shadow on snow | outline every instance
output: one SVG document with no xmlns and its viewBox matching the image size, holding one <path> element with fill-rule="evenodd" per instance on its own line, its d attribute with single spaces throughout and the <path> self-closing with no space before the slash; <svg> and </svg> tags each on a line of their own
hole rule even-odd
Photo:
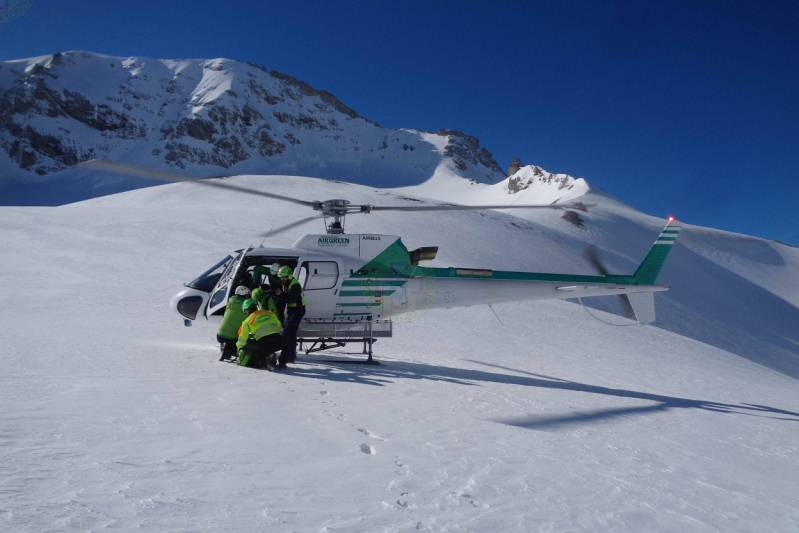
<svg viewBox="0 0 799 533">
<path fill-rule="evenodd" d="M 780 420 L 799 422 L 799 413 L 769 406 L 745 403 L 736 404 L 669 396 L 639 391 L 592 385 L 473 360 L 468 362 L 511 372 L 515 374 L 397 361 L 382 365 L 342 364 L 353 362 L 331 358 L 323 360 L 306 359 L 312 366 L 291 366 L 286 373 L 299 377 L 337 381 L 376 386 L 384 386 L 400 379 L 411 379 L 437 381 L 468 386 L 479 386 L 483 383 L 494 383 L 578 392 L 614 397 L 652 401 L 652 405 L 599 409 L 552 416 L 532 416 L 493 420 L 509 425 L 531 429 L 549 429 L 576 424 L 606 421 L 627 416 L 647 414 L 675 409 L 696 409 L 720 413 L 762 417 Z"/>
</svg>

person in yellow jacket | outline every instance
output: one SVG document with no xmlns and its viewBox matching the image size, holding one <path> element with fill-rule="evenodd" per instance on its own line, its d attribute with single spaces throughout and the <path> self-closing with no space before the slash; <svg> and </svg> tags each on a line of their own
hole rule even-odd
<svg viewBox="0 0 799 533">
<path fill-rule="evenodd" d="M 284 341 L 281 333 L 282 325 L 274 313 L 266 309 L 261 310 L 253 300 L 249 299 L 243 303 L 243 309 L 248 315 L 243 321 L 239 329 L 236 345 L 238 349 L 238 365 L 243 366 L 272 369 L 276 367 L 273 354 L 283 347 Z M 284 361 L 279 367 L 286 367 Z"/>
</svg>

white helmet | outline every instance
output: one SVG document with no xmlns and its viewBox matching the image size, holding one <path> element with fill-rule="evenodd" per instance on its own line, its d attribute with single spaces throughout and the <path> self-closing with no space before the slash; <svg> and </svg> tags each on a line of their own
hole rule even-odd
<svg viewBox="0 0 799 533">
<path fill-rule="evenodd" d="M 235 289 L 235 294 L 238 296 L 244 297 L 248 297 L 250 294 L 250 290 L 247 286 L 241 285 Z"/>
<path fill-rule="evenodd" d="M 270 271 L 272 275 L 277 275 L 280 265 L 279 263 L 274 263 L 270 265 Z"/>
</svg>

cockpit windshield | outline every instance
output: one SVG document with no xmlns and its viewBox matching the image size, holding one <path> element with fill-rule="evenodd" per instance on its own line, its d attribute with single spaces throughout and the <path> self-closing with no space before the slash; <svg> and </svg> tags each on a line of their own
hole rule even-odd
<svg viewBox="0 0 799 533">
<path fill-rule="evenodd" d="M 228 255 L 210 268 L 191 282 L 184 284 L 188 287 L 196 289 L 205 292 L 209 292 L 214 288 L 225 270 L 233 259 L 233 255 Z"/>
</svg>

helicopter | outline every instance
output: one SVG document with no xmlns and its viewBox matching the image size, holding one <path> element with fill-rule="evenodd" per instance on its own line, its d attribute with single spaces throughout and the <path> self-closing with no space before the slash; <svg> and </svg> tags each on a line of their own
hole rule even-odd
<svg viewBox="0 0 799 533">
<path fill-rule="evenodd" d="M 201 179 L 104 160 L 91 160 L 80 165 L 90 169 L 179 182 L 189 182 L 294 203 L 317 213 L 261 234 L 264 239 L 316 220 L 324 220 L 325 233 L 304 235 L 290 248 L 251 246 L 230 252 L 192 281 L 172 298 L 170 304 L 189 327 L 195 320 L 222 318 L 229 297 L 242 280 L 247 279 L 255 266 L 288 265 L 303 287 L 307 300 L 305 316 L 298 332 L 300 347 L 307 343 L 306 353 L 344 346 L 348 342 L 363 342 L 368 361 L 373 363 L 372 344 L 378 339 L 392 336 L 392 317 L 415 311 L 526 300 L 571 299 L 600 296 L 617 296 L 622 302 L 626 316 L 644 325 L 655 321 L 654 293 L 669 290 L 655 282 L 682 228 L 673 216 L 669 216 L 664 226 L 635 272 L 627 275 L 611 274 L 602 263 L 595 248 L 588 247 L 585 256 L 598 272 L 593 275 L 508 271 L 474 268 L 424 266 L 420 263 L 434 259 L 439 248 L 434 246 L 408 250 L 400 236 L 368 233 L 346 234 L 344 224 L 347 215 L 383 212 L 454 211 L 492 209 L 550 209 L 587 211 L 588 206 L 580 202 L 518 205 L 462 205 L 454 204 L 390 206 L 352 203 L 345 199 L 309 201 L 241 186 L 220 179 L 228 176 L 217 176 Z"/>
</svg>

